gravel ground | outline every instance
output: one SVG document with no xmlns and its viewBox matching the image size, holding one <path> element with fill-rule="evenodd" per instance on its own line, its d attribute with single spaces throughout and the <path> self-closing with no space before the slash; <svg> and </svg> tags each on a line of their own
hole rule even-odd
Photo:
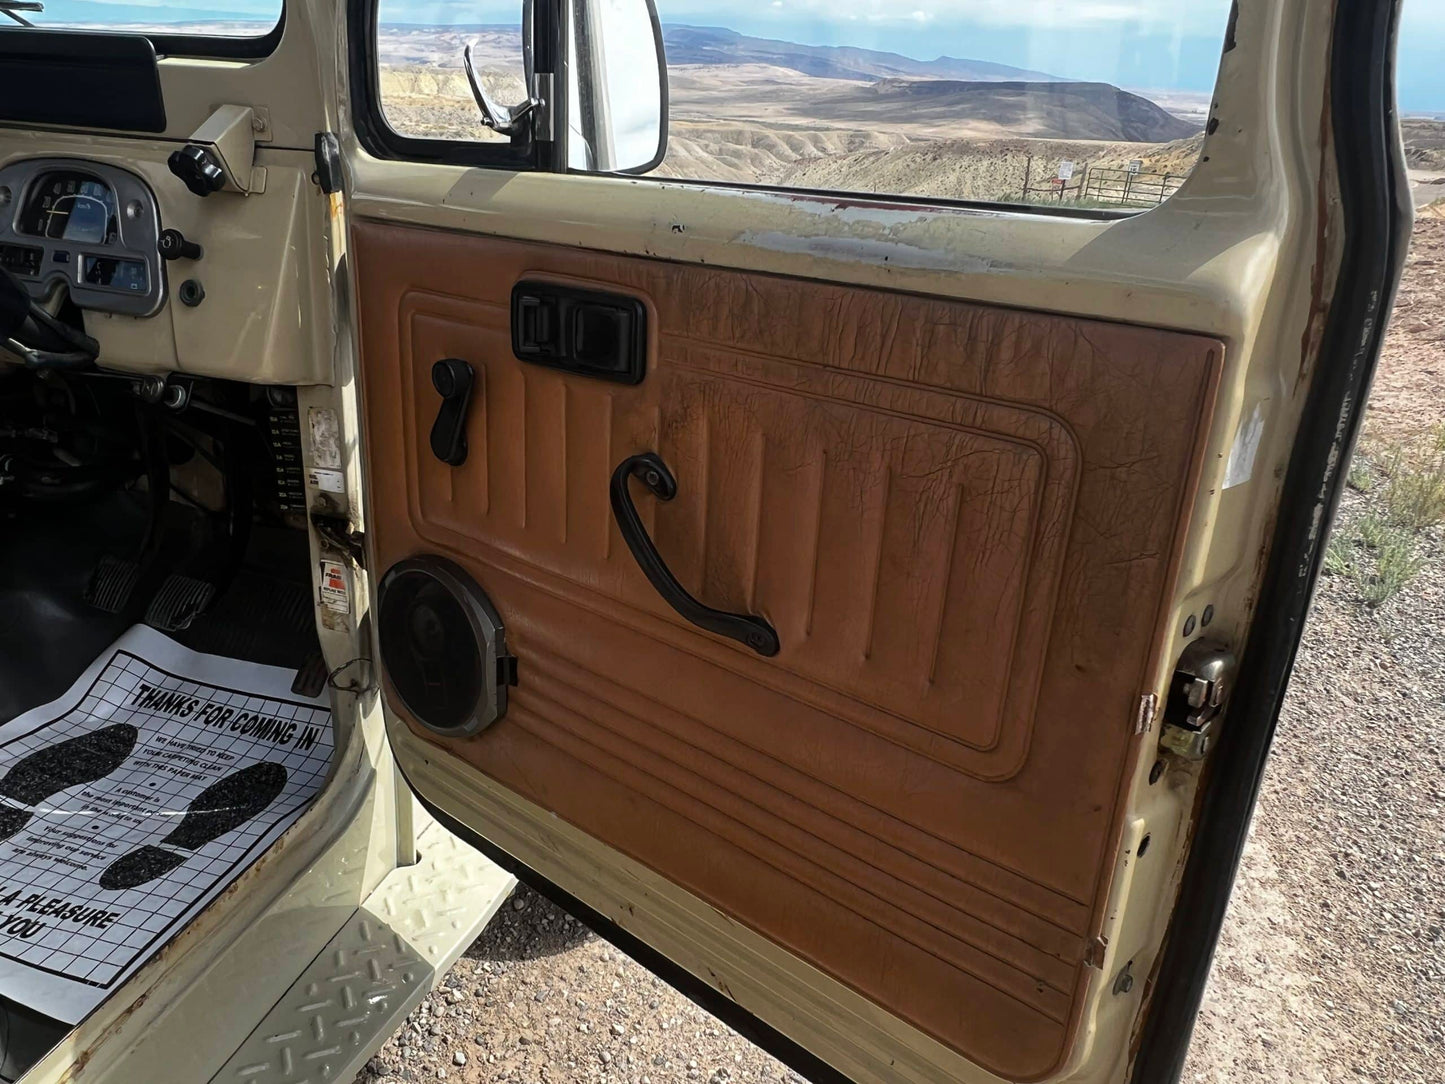
<svg viewBox="0 0 1445 1084">
<path fill-rule="evenodd" d="M 1445 658 L 1445 537 L 1437 526 L 1420 540 L 1424 569 L 1402 593 L 1375 611 L 1365 608 L 1348 578 L 1324 576 L 1297 667 L 1186 1072 L 1188 1084 L 1367 1081 L 1414 1084 L 1445 1081 L 1445 748 L 1445 697 L 1438 673 Z M 522 888 L 356 1082 L 379 1080 L 636 1084 L 690 1081 L 729 1084 L 800 1079 L 533 893 Z M 1377 439 L 1398 439 L 1445 420 L 1445 304 L 1445 219 L 1421 220 L 1366 429 Z M 1350 492 L 1341 511 L 1341 527 L 1368 513 L 1372 496 Z"/>
</svg>

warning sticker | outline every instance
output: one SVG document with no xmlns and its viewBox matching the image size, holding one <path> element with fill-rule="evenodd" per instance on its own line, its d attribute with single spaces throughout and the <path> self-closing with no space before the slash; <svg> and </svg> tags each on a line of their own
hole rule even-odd
<svg viewBox="0 0 1445 1084">
<path fill-rule="evenodd" d="M 335 612 L 346 614 L 350 612 L 349 590 L 346 567 L 341 562 L 331 561 L 321 561 L 320 594 L 322 603 Z"/>
<path fill-rule="evenodd" d="M 333 750 L 329 709 L 324 699 L 299 699 L 289 692 L 291 672 L 190 652 L 148 627 L 132 628 L 83 675 L 63 698 L 0 726 L 0 994 L 61 1020 L 78 1022 L 174 935 L 288 828 L 314 798 L 327 772 Z"/>
</svg>

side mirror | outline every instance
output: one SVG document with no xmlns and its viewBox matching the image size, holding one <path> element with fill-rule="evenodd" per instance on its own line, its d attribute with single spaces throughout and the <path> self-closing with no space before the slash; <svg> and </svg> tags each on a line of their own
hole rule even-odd
<svg viewBox="0 0 1445 1084">
<path fill-rule="evenodd" d="M 667 71 L 661 26 L 653 0 L 571 0 L 568 22 L 568 166 L 573 169 L 601 172 L 644 173 L 656 167 L 665 155 L 667 139 Z"/>
</svg>

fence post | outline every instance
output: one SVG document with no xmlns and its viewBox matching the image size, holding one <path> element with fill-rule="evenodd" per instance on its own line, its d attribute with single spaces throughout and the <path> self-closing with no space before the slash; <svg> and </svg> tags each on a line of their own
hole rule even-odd
<svg viewBox="0 0 1445 1084">
<path fill-rule="evenodd" d="M 1027 155 L 1025 162 L 1025 169 L 1023 190 L 1024 202 L 1028 202 L 1028 197 L 1030 189 L 1031 165 L 1032 159 L 1032 155 Z"/>
</svg>

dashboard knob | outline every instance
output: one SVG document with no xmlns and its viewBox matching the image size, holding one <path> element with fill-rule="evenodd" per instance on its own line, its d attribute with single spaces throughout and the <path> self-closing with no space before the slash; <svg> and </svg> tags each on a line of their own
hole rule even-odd
<svg viewBox="0 0 1445 1084">
<path fill-rule="evenodd" d="M 180 179 L 193 194 L 204 197 L 224 186 L 226 179 L 224 171 L 211 150 L 199 144 L 191 144 L 172 153 L 167 160 L 171 172 Z"/>
<path fill-rule="evenodd" d="M 199 260 L 204 252 L 199 244 L 187 240 L 179 230 L 168 228 L 161 232 L 158 241 L 158 252 L 163 259 L 170 261 L 180 259 Z"/>
</svg>

